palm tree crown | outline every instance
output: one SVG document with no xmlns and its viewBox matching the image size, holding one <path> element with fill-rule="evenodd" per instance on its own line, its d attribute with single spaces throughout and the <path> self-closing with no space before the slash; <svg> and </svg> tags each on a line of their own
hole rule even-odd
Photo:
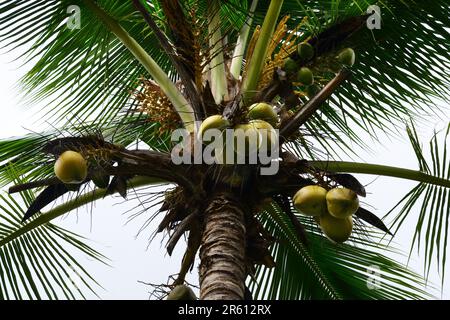
<svg viewBox="0 0 450 320">
<path fill-rule="evenodd" d="M 6 48 L 35 61 L 21 82 L 29 104 L 49 98 L 53 100 L 41 113 L 56 129 L 0 141 L 0 184 L 10 192 L 0 195 L 0 298 L 76 298 L 88 290 L 94 292 L 98 282 L 68 251 L 71 246 L 99 261 L 107 259 L 76 235 L 50 222 L 55 218 L 116 192 L 126 199 L 130 189 L 147 191 L 155 185 L 168 185 L 158 204 L 159 232 L 168 231 L 167 250 L 170 256 L 182 236 L 187 235 L 187 245 L 178 276 L 164 288 L 161 298 L 192 299 L 192 291 L 184 291 L 186 274 L 191 271 L 199 254 L 200 299 L 418 299 L 431 297 L 425 287 L 427 280 L 382 253 L 393 250 L 389 242 L 415 207 L 420 211 L 411 248 L 421 245 L 427 275 L 436 261 L 444 282 L 450 200 L 450 164 L 446 150 L 450 127 L 435 134 L 430 142 L 431 157 L 425 157 L 414 125 L 434 112 L 445 116 L 439 104 L 449 101 L 450 69 L 448 31 L 450 13 L 445 1 L 421 2 L 350 0 L 340 1 L 176 0 L 142 1 L 65 0 L 29 1 L 5 0 L 0 6 L 1 41 Z M 209 128 L 232 132 L 234 145 L 240 128 L 245 131 L 244 146 L 250 145 L 248 132 L 255 132 L 258 150 L 268 147 L 278 155 L 266 163 L 174 163 L 175 152 L 192 161 L 197 141 Z M 420 167 L 415 170 L 344 160 L 339 157 L 358 158 L 358 150 L 370 149 L 367 138 L 380 142 L 380 135 L 396 134 L 404 125 Z M 412 180 L 418 183 L 385 217 L 377 217 L 363 201 L 367 189 L 351 174 L 371 174 Z M 240 158 L 247 160 L 252 156 L 217 148 L 213 159 Z M 369 266 L 377 266 L 381 275 L 376 291 L 368 286 Z M 179 128 L 187 135 L 181 150 L 170 136 Z M 82 279 L 84 289 L 70 285 L 69 269 Z M 70 199 L 46 212 L 45 207 L 67 194 Z M 278 170 L 272 176 L 261 173 L 276 161 Z M 145 143 L 149 149 L 134 148 L 136 140 Z M 209 149 L 204 140 L 199 149 Z"/>
</svg>

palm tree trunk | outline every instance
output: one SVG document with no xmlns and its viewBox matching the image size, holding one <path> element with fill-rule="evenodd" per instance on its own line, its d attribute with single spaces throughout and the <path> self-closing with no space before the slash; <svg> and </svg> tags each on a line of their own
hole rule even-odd
<svg viewBox="0 0 450 320">
<path fill-rule="evenodd" d="M 245 268 L 245 240 L 246 232 L 244 216 L 244 211 L 240 202 L 237 198 L 230 194 L 219 194 L 214 197 L 207 207 L 205 212 L 204 229 L 200 251 L 200 299 L 205 300 L 240 300 L 244 299 L 246 273 Z"/>
</svg>

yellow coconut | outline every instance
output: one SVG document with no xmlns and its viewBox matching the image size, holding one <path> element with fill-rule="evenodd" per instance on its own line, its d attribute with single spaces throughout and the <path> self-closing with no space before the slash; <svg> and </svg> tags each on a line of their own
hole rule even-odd
<svg viewBox="0 0 450 320">
<path fill-rule="evenodd" d="M 329 190 L 326 196 L 327 208 L 329 213 L 334 217 L 343 219 L 352 215 L 358 210 L 359 206 L 359 201 L 358 197 L 355 192 L 349 189 L 345 188 L 336 188 Z"/>
<path fill-rule="evenodd" d="M 265 140 L 266 144 L 266 149 L 267 151 L 271 151 L 276 145 L 276 139 L 278 139 L 278 137 L 277 133 L 271 124 L 265 121 L 261 120 L 252 120 L 254 121 L 250 121 L 250 124 L 259 131 L 260 135 L 261 143 L 259 144 L 259 148 L 260 150 L 263 146 L 262 144 Z"/>
<path fill-rule="evenodd" d="M 197 300 L 197 298 L 195 294 L 191 288 L 185 285 L 178 285 L 171 291 L 167 297 L 167 300 Z"/>
<path fill-rule="evenodd" d="M 352 217 L 350 216 L 343 219 L 339 219 L 332 216 L 328 213 L 326 213 L 321 216 L 319 220 L 319 224 L 323 232 L 328 238 L 334 242 L 338 243 L 342 243 L 348 240 L 352 232 L 353 224 Z"/>
<path fill-rule="evenodd" d="M 308 216 L 319 216 L 323 214 L 326 210 L 326 198 L 327 190 L 320 186 L 315 185 L 311 185 L 302 188 L 294 195 L 293 200 L 294 205 L 297 210 L 301 213 Z"/>
<path fill-rule="evenodd" d="M 230 125 L 229 121 L 225 119 L 222 115 L 215 115 L 207 117 L 200 126 L 198 133 L 198 139 L 202 141 L 204 136 L 207 131 L 207 130 L 214 129 L 221 131 L 225 130 L 226 128 L 230 126 Z M 210 141 L 206 142 L 204 143 L 210 143 L 208 142 Z"/>
<path fill-rule="evenodd" d="M 278 120 L 278 116 L 277 114 L 271 105 L 266 103 L 255 103 L 249 107 L 248 116 L 249 120 L 257 120 L 255 119 L 263 120 L 274 126 L 277 124 Z"/>
<path fill-rule="evenodd" d="M 54 168 L 55 174 L 60 181 L 66 184 L 75 184 L 83 182 L 87 176 L 87 162 L 80 153 L 73 151 L 66 151 L 61 154 L 55 163 Z"/>
<path fill-rule="evenodd" d="M 215 149 L 215 155 L 214 153 L 215 161 L 218 164 L 232 165 L 237 163 L 237 156 L 233 144 L 226 145 L 225 143 L 222 147 Z M 227 154 L 231 155 L 228 160 Z"/>
<path fill-rule="evenodd" d="M 261 144 L 261 138 L 259 130 L 251 123 L 245 124 L 239 124 L 234 127 L 234 149 L 237 155 L 242 155 L 243 151 L 246 158 L 253 154 L 257 152 Z"/>
</svg>

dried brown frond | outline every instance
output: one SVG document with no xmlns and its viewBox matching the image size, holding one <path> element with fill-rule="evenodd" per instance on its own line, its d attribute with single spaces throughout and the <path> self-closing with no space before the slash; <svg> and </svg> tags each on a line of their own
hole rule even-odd
<svg viewBox="0 0 450 320">
<path fill-rule="evenodd" d="M 147 115 L 149 122 L 158 122 L 161 126 L 160 133 L 171 131 L 181 126 L 181 120 L 169 99 L 155 82 L 147 79 L 141 79 L 142 90 L 134 92 L 132 93 L 139 104 L 137 110 Z"/>
<path fill-rule="evenodd" d="M 180 58 L 182 59 L 190 74 L 194 76 L 194 69 L 193 62 L 195 61 L 194 56 L 194 45 L 195 37 L 192 31 L 192 24 L 187 18 L 185 13 L 186 11 L 181 1 L 170 0 L 168 1 L 161 1 L 161 7 L 164 13 L 166 22 L 169 28 L 175 48 Z M 187 11 L 187 15 L 191 14 Z"/>
</svg>

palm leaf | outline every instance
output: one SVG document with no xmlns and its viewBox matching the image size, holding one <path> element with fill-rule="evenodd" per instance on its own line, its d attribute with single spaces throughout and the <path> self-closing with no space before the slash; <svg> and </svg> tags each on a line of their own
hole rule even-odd
<svg viewBox="0 0 450 320">
<path fill-rule="evenodd" d="M 421 277 L 403 266 L 381 254 L 376 252 L 376 245 L 369 241 L 362 239 L 354 239 L 354 243 L 361 243 L 360 247 L 353 245 L 344 244 L 337 246 L 330 243 L 327 239 L 320 235 L 310 218 L 298 217 L 305 226 L 308 236 L 308 248 L 299 240 L 289 219 L 277 206 L 271 206 L 262 214 L 261 219 L 269 232 L 276 237 L 277 241 L 271 249 L 276 260 L 276 267 L 271 270 L 264 267 L 259 268 L 255 276 L 257 282 L 253 284 L 252 290 L 256 297 L 274 299 L 412 299 L 431 298 L 425 287 L 425 280 Z M 371 268 L 380 273 L 375 278 Z"/>
<path fill-rule="evenodd" d="M 107 259 L 98 252 L 84 243 L 86 239 L 50 223 L 40 226 L 20 237 L 11 237 L 22 228 L 21 220 L 26 208 L 35 199 L 31 192 L 23 192 L 20 202 L 11 196 L 6 194 L 0 195 L 0 299 L 71 299 L 84 298 L 84 292 L 89 291 L 95 294 L 95 290 L 99 285 L 84 267 L 78 262 L 76 257 L 81 253 L 97 261 L 103 262 Z"/>
<path fill-rule="evenodd" d="M 449 45 L 441 40 L 449 37 L 449 29 L 444 27 L 449 24 L 449 8 L 444 1 L 434 1 L 432 5 L 418 1 L 406 3 L 398 0 L 391 0 L 382 2 L 361 0 L 348 0 L 346 1 L 285 1 L 284 11 L 296 17 L 308 16 L 309 23 L 302 30 L 305 36 L 318 33 L 325 28 L 348 17 L 364 14 L 369 5 L 378 4 L 381 8 L 383 21 L 381 30 L 370 30 L 364 28 L 339 45 L 331 55 L 336 54 L 340 48 L 348 46 L 354 47 L 357 54 L 357 62 L 354 67 L 352 80 L 344 84 L 309 122 L 306 126 L 309 135 L 306 139 L 319 146 L 331 157 L 336 157 L 339 150 L 347 154 L 354 153 L 348 146 L 353 142 L 365 149 L 370 148 L 355 132 L 355 128 L 359 128 L 366 132 L 372 140 L 378 140 L 380 133 L 386 134 L 398 133 L 398 126 L 410 119 L 420 120 L 425 115 L 439 113 L 439 102 L 450 101 L 448 91 L 450 75 Z M 319 74 L 329 79 L 334 75 Z"/>
<path fill-rule="evenodd" d="M 100 124 L 115 118 L 130 98 L 130 91 L 137 87 L 139 77 L 148 74 L 132 55 L 92 14 L 84 5 L 82 1 L 36 1 L 19 6 L 16 1 L 12 0 L 3 2 L 0 6 L 0 24 L 5 31 L 0 38 L 9 50 L 28 46 L 23 54 L 30 60 L 36 57 L 37 61 L 22 81 L 28 102 L 33 104 L 47 97 L 52 97 L 52 102 L 46 110 L 46 120 L 54 122 L 66 120 L 77 120 L 96 119 Z M 155 44 L 156 40 L 143 19 L 136 14 L 131 2 L 123 3 L 100 1 L 112 16 L 123 23 L 125 27 L 134 38 L 140 39 L 146 50 L 159 64 L 166 71 L 172 70 L 168 60 Z M 66 10 L 71 5 L 80 6 L 82 29 L 70 30 L 63 22 L 68 16 Z"/>
<path fill-rule="evenodd" d="M 424 268 L 428 276 L 433 257 L 436 259 L 443 281 L 445 276 L 446 256 L 449 230 L 450 204 L 450 192 L 446 187 L 420 183 L 404 196 L 385 216 L 392 218 L 391 225 L 391 229 L 394 233 L 398 232 L 413 210 L 419 209 L 419 214 L 411 245 L 411 252 L 415 246 L 424 252 Z M 446 179 L 450 179 L 450 162 L 447 155 L 447 148 L 449 140 L 450 130 L 450 123 L 446 130 L 440 133 L 435 133 L 429 144 L 431 162 L 425 157 L 414 126 L 408 127 L 408 134 L 413 148 L 418 160 L 420 169 L 423 172 Z M 440 136 L 443 136 L 441 144 L 439 141 Z"/>
</svg>

